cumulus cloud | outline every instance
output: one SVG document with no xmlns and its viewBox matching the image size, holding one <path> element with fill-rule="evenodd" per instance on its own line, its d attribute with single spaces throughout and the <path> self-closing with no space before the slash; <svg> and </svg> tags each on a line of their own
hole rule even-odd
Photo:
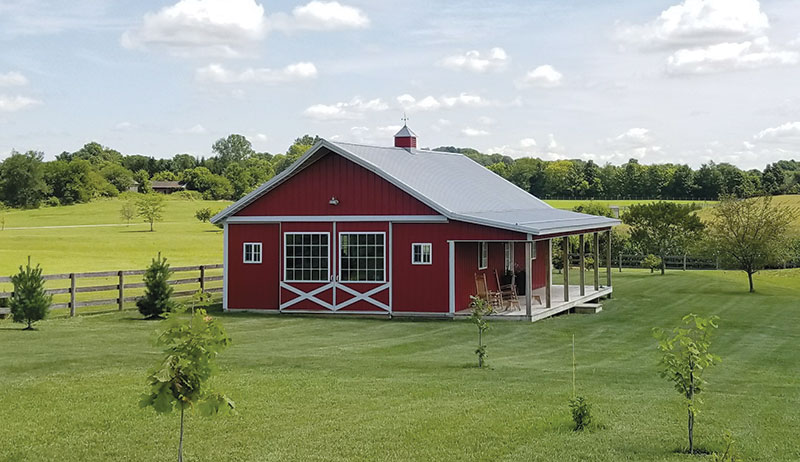
<svg viewBox="0 0 800 462">
<path fill-rule="evenodd" d="M 290 15 L 280 13 L 270 16 L 271 27 L 281 30 L 288 31 L 296 29 L 319 30 L 352 29 L 365 28 L 371 24 L 367 15 L 358 8 L 341 4 L 336 1 L 325 2 L 316 0 L 304 5 L 295 7 Z"/>
<path fill-rule="evenodd" d="M 165 7 L 154 13 L 146 14 L 140 27 L 123 32 L 121 42 L 125 48 L 163 48 L 174 54 L 183 55 L 192 55 L 197 54 L 228 57 L 237 56 L 265 36 L 267 29 L 267 23 L 263 7 L 254 0 L 180 0 L 176 4 Z"/>
<path fill-rule="evenodd" d="M 0 95 L 0 112 L 14 112 L 42 104 L 43 103 L 39 100 L 19 95 Z"/>
<path fill-rule="evenodd" d="M 641 146 L 649 144 L 654 140 L 649 129 L 636 127 L 635 128 L 631 128 L 620 134 L 607 140 L 611 144 L 630 146 Z"/>
<path fill-rule="evenodd" d="M 667 58 L 667 72 L 674 75 L 683 74 L 704 74 L 736 70 L 749 69 L 780 65 L 793 65 L 800 62 L 800 52 L 775 50 L 770 47 L 767 37 L 761 37 L 751 41 L 732 43 L 728 42 L 711 45 L 707 47 L 678 50 Z"/>
<path fill-rule="evenodd" d="M 307 108 L 304 112 L 304 116 L 318 120 L 339 120 L 358 119 L 363 118 L 365 113 L 383 111 L 389 108 L 388 104 L 379 98 L 368 100 L 364 100 L 358 97 L 354 97 L 350 102 L 338 102 L 330 105 L 322 104 L 313 105 Z"/>
<path fill-rule="evenodd" d="M 490 134 L 488 131 L 480 129 L 476 129 L 468 127 L 465 128 L 460 131 L 464 135 L 470 137 L 485 136 Z"/>
<path fill-rule="evenodd" d="M 616 31 L 619 39 L 647 47 L 694 47 L 729 41 L 737 41 L 760 36 L 769 28 L 769 20 L 765 13 L 761 11 L 759 0 L 685 0 L 681 3 L 667 8 L 655 20 L 639 25 L 620 25 Z"/>
<path fill-rule="evenodd" d="M 281 69 L 261 68 L 246 68 L 239 71 L 230 70 L 219 64 L 213 64 L 197 69 L 196 74 L 196 80 L 203 82 L 207 82 L 228 84 L 235 83 L 242 83 L 277 84 L 303 80 L 308 80 L 317 77 L 317 70 L 314 64 L 309 62 L 299 62 L 287 66 Z"/>
<path fill-rule="evenodd" d="M 400 106 L 409 111 L 431 111 L 443 108 L 464 107 L 483 107 L 497 103 L 486 99 L 476 94 L 463 92 L 458 95 L 452 96 L 445 95 L 440 97 L 428 96 L 418 99 L 409 94 L 400 95 L 396 99 Z"/>
<path fill-rule="evenodd" d="M 447 56 L 440 61 L 441 66 L 453 69 L 481 73 L 489 71 L 500 70 L 506 67 L 509 58 L 506 52 L 502 48 L 496 47 L 483 54 L 477 50 L 471 50 L 463 54 Z"/>
<path fill-rule="evenodd" d="M 7 87 L 14 86 L 25 86 L 28 82 L 27 78 L 22 74 L 15 71 L 11 71 L 6 73 L 0 73 L 0 87 L 7 86 Z"/>
<path fill-rule="evenodd" d="M 173 133 L 178 134 L 186 135 L 187 134 L 192 135 L 203 134 L 207 132 L 206 128 L 202 124 L 197 124 L 193 126 L 186 128 L 177 128 L 173 130 Z"/>
<path fill-rule="evenodd" d="M 517 87 L 529 87 L 534 86 L 548 88 L 559 86 L 562 81 L 563 75 L 552 66 L 545 64 L 547 65 L 542 65 L 530 71 L 522 78 L 517 81 Z"/>
<path fill-rule="evenodd" d="M 520 147 L 525 148 L 529 148 L 537 146 L 537 141 L 533 138 L 522 138 L 519 143 Z"/>
<path fill-rule="evenodd" d="M 800 146 L 800 121 L 796 121 L 794 122 L 788 122 L 778 126 L 765 129 L 756 134 L 753 138 L 757 142 L 773 144 L 788 144 Z M 752 143 L 747 143 L 752 147 Z"/>
</svg>

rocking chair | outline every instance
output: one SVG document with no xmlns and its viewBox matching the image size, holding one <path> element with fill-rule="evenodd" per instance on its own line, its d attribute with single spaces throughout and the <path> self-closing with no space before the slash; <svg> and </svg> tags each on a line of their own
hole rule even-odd
<svg viewBox="0 0 800 462">
<path fill-rule="evenodd" d="M 477 293 L 477 297 L 487 301 L 492 308 L 496 311 L 500 310 L 502 307 L 502 296 L 500 292 L 489 291 L 485 273 L 477 274 L 476 272 L 475 278 Z"/>
<path fill-rule="evenodd" d="M 497 286 L 499 289 L 499 293 L 501 297 L 501 302 L 503 306 L 507 306 L 509 309 L 514 305 L 517 309 L 521 309 L 520 305 L 515 281 L 513 277 L 511 283 L 505 284 L 501 284 L 498 272 L 494 270 Z"/>
</svg>

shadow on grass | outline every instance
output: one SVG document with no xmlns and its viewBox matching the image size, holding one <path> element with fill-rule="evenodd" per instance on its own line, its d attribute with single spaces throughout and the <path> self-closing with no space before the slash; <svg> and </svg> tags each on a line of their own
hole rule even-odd
<svg viewBox="0 0 800 462">
<path fill-rule="evenodd" d="M 708 456 L 714 453 L 714 451 L 706 448 L 700 447 L 695 447 L 693 452 L 694 453 L 690 454 L 688 448 L 684 447 L 673 450 L 673 453 L 677 454 L 681 454 L 689 456 L 690 455 L 703 457 Z"/>
</svg>

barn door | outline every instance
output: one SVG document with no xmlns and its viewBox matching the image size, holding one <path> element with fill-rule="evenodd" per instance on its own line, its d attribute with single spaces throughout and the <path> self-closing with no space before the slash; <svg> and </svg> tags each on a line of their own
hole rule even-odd
<svg viewBox="0 0 800 462">
<path fill-rule="evenodd" d="M 331 232 L 327 231 L 288 231 L 283 233 L 283 250 L 280 310 L 313 311 L 327 311 L 334 310 L 334 282 L 332 267 L 334 253 Z"/>
<path fill-rule="evenodd" d="M 334 310 L 357 312 L 391 312 L 388 299 L 390 283 L 388 276 L 387 239 L 387 233 L 382 231 L 371 231 L 347 230 L 338 233 L 337 248 L 337 270 L 334 287 Z"/>
</svg>

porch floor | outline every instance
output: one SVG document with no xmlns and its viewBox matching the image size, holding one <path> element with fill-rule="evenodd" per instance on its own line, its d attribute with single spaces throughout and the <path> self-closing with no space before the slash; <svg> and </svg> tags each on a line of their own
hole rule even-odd
<svg viewBox="0 0 800 462">
<path fill-rule="evenodd" d="M 585 286 L 585 295 L 580 296 L 580 285 L 569 285 L 569 301 L 564 301 L 564 285 L 553 285 L 551 289 L 551 307 L 547 309 L 546 304 L 545 288 L 536 289 L 532 293 L 532 308 L 531 321 L 537 321 L 569 310 L 581 304 L 595 301 L 602 297 L 610 295 L 614 291 L 612 287 L 601 286 L 599 290 L 595 291 L 593 286 Z M 501 311 L 489 316 L 489 319 L 516 320 L 527 320 L 526 313 L 526 296 L 519 296 L 520 309 L 515 306 L 506 307 Z M 455 312 L 455 316 L 470 316 L 470 310 L 466 309 Z"/>
</svg>

